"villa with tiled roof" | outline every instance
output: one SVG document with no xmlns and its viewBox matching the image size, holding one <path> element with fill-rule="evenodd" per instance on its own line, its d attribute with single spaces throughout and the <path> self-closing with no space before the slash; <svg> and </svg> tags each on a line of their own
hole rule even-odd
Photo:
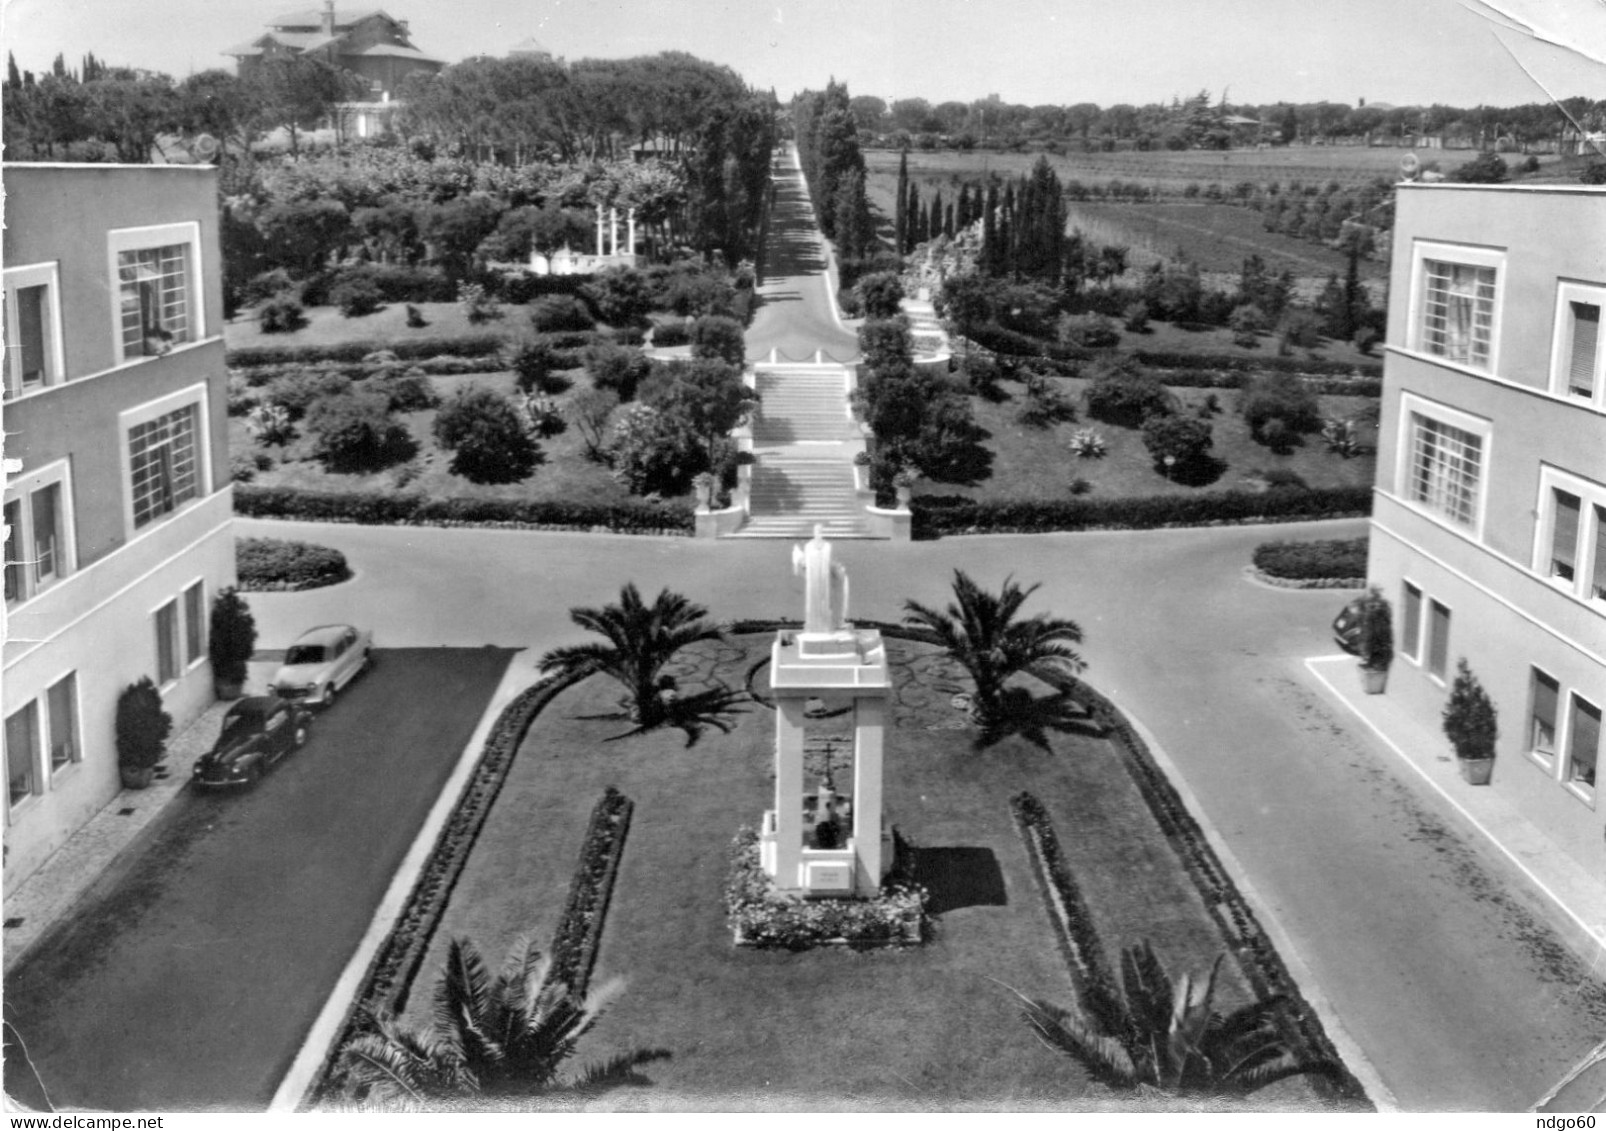
<svg viewBox="0 0 1606 1131">
<path fill-rule="evenodd" d="M 410 40 L 409 24 L 378 8 L 337 11 L 332 0 L 326 0 L 324 7 L 288 13 L 269 19 L 267 31 L 223 53 L 237 58 L 240 77 L 246 77 L 262 60 L 288 55 L 314 54 L 363 78 L 369 86 L 369 98 L 376 103 L 391 102 L 404 78 L 416 72 L 437 73 L 446 62 L 422 52 Z"/>
</svg>

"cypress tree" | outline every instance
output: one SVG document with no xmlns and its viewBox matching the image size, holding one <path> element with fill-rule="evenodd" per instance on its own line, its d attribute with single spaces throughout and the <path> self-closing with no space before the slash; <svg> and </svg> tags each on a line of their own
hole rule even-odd
<svg viewBox="0 0 1606 1131">
<path fill-rule="evenodd" d="M 953 238 L 956 232 L 955 221 L 955 205 L 951 203 L 946 206 L 944 221 L 944 232 L 949 238 Z"/>
<path fill-rule="evenodd" d="M 23 85 L 21 75 L 15 61 L 13 53 L 8 51 L 7 88 L 18 89 Z"/>
<path fill-rule="evenodd" d="M 930 209 L 930 227 L 928 233 L 928 238 L 934 238 L 942 232 L 943 204 L 940 189 L 934 191 Z"/>
<path fill-rule="evenodd" d="M 918 226 L 921 208 L 918 186 L 912 181 L 909 186 L 906 210 L 906 233 L 905 246 L 901 249 L 905 253 L 911 251 L 915 245 L 923 239 L 923 233 Z"/>
<path fill-rule="evenodd" d="M 1000 254 L 998 234 L 998 197 L 996 183 L 988 187 L 983 213 L 983 247 L 980 259 L 980 266 L 983 273 L 995 275 L 1001 273 L 1003 258 Z"/>
<path fill-rule="evenodd" d="M 908 184 L 907 161 L 907 150 L 902 150 L 900 154 L 897 189 L 895 200 L 895 247 L 900 255 L 907 251 L 906 240 L 906 209 Z"/>
<path fill-rule="evenodd" d="M 962 185 L 956 210 L 956 217 L 958 228 L 965 228 L 970 222 L 971 199 L 968 183 Z"/>
</svg>

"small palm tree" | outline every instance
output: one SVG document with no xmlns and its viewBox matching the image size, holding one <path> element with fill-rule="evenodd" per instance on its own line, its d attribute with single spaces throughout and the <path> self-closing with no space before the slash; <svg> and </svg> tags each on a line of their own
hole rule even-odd
<svg viewBox="0 0 1606 1131">
<path fill-rule="evenodd" d="M 606 637 L 606 641 L 559 647 L 544 654 L 540 664 L 543 673 L 579 676 L 602 672 L 618 680 L 628 691 L 632 718 L 643 730 L 662 723 L 667 715 L 663 691 L 668 687 L 661 671 L 679 650 L 697 641 L 724 638 L 720 627 L 704 619 L 708 610 L 665 588 L 650 606 L 644 603 L 634 583 L 624 586 L 619 604 L 595 608 L 578 607 L 569 612 L 574 623 Z"/>
<path fill-rule="evenodd" d="M 1211 1004 L 1222 959 L 1218 957 L 1202 987 L 1187 973 L 1174 983 L 1146 940 L 1123 953 L 1124 995 L 1112 994 L 1102 1001 L 1097 1024 L 1072 1011 L 1019 993 L 1027 1022 L 1045 1044 L 1077 1060 L 1100 1082 L 1125 1090 L 1147 1085 L 1167 1091 L 1245 1095 L 1289 1076 L 1332 1071 L 1331 1063 L 1295 1064 L 1272 1020 L 1285 999 L 1278 995 L 1247 1005 L 1223 1017 Z"/>
<path fill-rule="evenodd" d="M 392 1017 L 375 1019 L 375 1031 L 356 1038 L 343 1048 L 340 1061 L 349 1094 L 361 1101 L 421 1103 L 431 1098 L 491 1093 L 535 1094 L 563 1087 L 587 1091 L 617 1084 L 647 1082 L 635 1070 L 638 1065 L 670 1055 L 663 1049 L 636 1050 L 589 1069 L 571 1083 L 560 1080 L 559 1068 L 575 1051 L 578 1040 L 591 1029 L 622 985 L 615 981 L 582 1001 L 552 975 L 551 962 L 530 942 L 522 939 L 511 951 L 501 973 L 493 980 L 472 941 L 453 939 L 442 978 L 436 986 L 432 1024 L 424 1031 L 409 1030 Z"/>
<path fill-rule="evenodd" d="M 905 623 L 926 627 L 954 660 L 968 671 L 976 687 L 972 710 L 976 720 L 989 730 L 1003 723 L 1004 683 L 1015 673 L 1050 670 L 1076 675 L 1086 664 L 1070 645 L 1082 642 L 1082 632 L 1077 623 L 1040 614 L 1017 620 L 1021 606 L 1040 586 L 1023 589 L 1010 577 L 997 595 L 982 589 L 962 570 L 956 570 L 953 588 L 955 599 L 943 613 L 912 600 L 905 601 Z"/>
</svg>

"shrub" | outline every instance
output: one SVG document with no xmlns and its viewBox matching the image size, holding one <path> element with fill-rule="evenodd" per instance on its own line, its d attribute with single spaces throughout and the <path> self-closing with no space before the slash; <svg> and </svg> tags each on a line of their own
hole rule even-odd
<svg viewBox="0 0 1606 1131">
<path fill-rule="evenodd" d="M 1290 348 L 1313 349 L 1321 344 L 1320 322 L 1312 312 L 1304 310 L 1289 310 L 1283 316 L 1278 326 L 1281 342 L 1284 349 Z"/>
<path fill-rule="evenodd" d="M 231 481 L 237 483 L 247 483 L 254 479 L 257 471 L 256 462 L 248 453 L 236 452 L 230 455 L 229 473 Z"/>
<path fill-rule="evenodd" d="M 1130 305 L 1125 309 L 1123 317 L 1123 326 L 1126 331 L 1133 333 L 1145 333 L 1149 332 L 1150 310 L 1147 304 L 1140 301 Z"/>
<path fill-rule="evenodd" d="M 650 406 L 637 404 L 616 413 L 608 441 L 608 450 L 615 478 L 633 494 L 677 495 L 687 491 L 692 475 L 706 467 L 707 453 L 700 437 L 680 418 Z"/>
<path fill-rule="evenodd" d="M 691 328 L 692 356 L 696 358 L 709 358 L 722 360 L 731 365 L 738 367 L 745 365 L 746 351 L 744 332 L 740 323 L 733 318 L 719 315 L 707 315 L 696 319 Z"/>
<path fill-rule="evenodd" d="M 494 357 L 501 354 L 506 339 L 500 334 L 481 333 L 441 337 L 419 338 L 383 343 L 359 339 L 324 345 L 318 344 L 250 347 L 227 351 L 225 362 L 231 368 L 247 369 L 264 366 L 290 364 L 306 365 L 319 362 L 356 363 L 377 350 L 386 349 L 402 360 L 450 356 L 463 358 Z"/>
<path fill-rule="evenodd" d="M 462 390 L 442 408 L 435 420 L 434 437 L 441 447 L 455 451 L 450 470 L 475 483 L 507 483 L 521 481 L 529 476 L 542 458 L 539 446 L 526 430 L 518 413 L 507 399 L 482 386 L 473 386 Z"/>
<path fill-rule="evenodd" d="M 730 316 L 735 316 L 735 291 L 729 282 L 715 275 L 707 273 L 687 273 L 683 271 L 670 276 L 662 286 L 656 306 L 684 317 L 693 317 L 716 314 Z"/>
<path fill-rule="evenodd" d="M 626 266 L 606 269 L 595 276 L 581 291 L 603 320 L 613 326 L 627 325 L 641 320 L 650 308 L 652 299 L 645 275 L 635 268 Z"/>
<path fill-rule="evenodd" d="M 420 310 L 414 305 L 408 304 L 406 307 L 406 326 L 410 328 L 422 328 L 428 325 Z"/>
<path fill-rule="evenodd" d="M 570 295 L 552 295 L 538 299 L 531 304 L 529 317 L 533 328 L 539 332 L 592 330 L 597 322 L 586 306 L 578 297 Z"/>
<path fill-rule="evenodd" d="M 161 695 L 148 675 L 128 686 L 121 694 L 117 702 L 115 720 L 115 745 L 120 767 L 131 770 L 150 770 L 160 761 L 173 724 L 171 716 L 164 710 Z"/>
<path fill-rule="evenodd" d="M 1189 374 L 1202 371 L 1228 373 L 1286 372 L 1317 376 L 1344 377 L 1354 381 L 1381 379 L 1382 363 L 1355 363 L 1340 361 L 1246 356 L 1223 353 L 1200 353 L 1138 349 L 1130 352 L 1131 360 L 1148 369 L 1168 370 L 1166 381 L 1170 384 L 1197 384 L 1201 383 L 1176 373 Z M 1212 380 L 1202 382 L 1206 385 L 1222 382 Z"/>
<path fill-rule="evenodd" d="M 597 342 L 585 348 L 583 354 L 585 367 L 594 387 L 614 392 L 622 402 L 634 399 L 639 383 L 647 376 L 651 365 L 643 352 L 637 348 L 620 346 L 605 342 Z"/>
<path fill-rule="evenodd" d="M 1107 448 L 1105 438 L 1095 430 L 1084 428 L 1072 433 L 1069 442 L 1070 448 L 1078 458 L 1101 458 L 1106 454 Z"/>
<path fill-rule="evenodd" d="M 279 404 L 257 404 L 247 416 L 246 428 L 259 443 L 270 445 L 281 445 L 289 443 L 295 436 L 296 432 L 288 408 Z"/>
<path fill-rule="evenodd" d="M 1076 420 L 1076 410 L 1052 379 L 1036 373 L 1028 373 L 1026 379 L 1026 402 L 1016 417 L 1023 424 L 1030 427 L 1046 428 L 1058 423 Z"/>
<path fill-rule="evenodd" d="M 1308 484 L 1298 473 L 1289 468 L 1275 468 L 1268 471 L 1253 470 L 1248 477 L 1260 481 L 1269 490 L 1308 490 Z"/>
<path fill-rule="evenodd" d="M 227 587 L 219 591 L 212 605 L 209 620 L 208 647 L 215 683 L 239 686 L 245 682 L 250 658 L 254 654 L 257 635 L 256 625 L 248 604 L 239 594 L 235 587 Z"/>
<path fill-rule="evenodd" d="M 330 302 L 339 308 L 343 316 L 349 318 L 365 316 L 378 311 L 382 304 L 382 297 L 378 288 L 371 280 L 363 277 L 355 277 L 341 280 L 330 291 Z"/>
<path fill-rule="evenodd" d="M 241 588 L 250 591 L 286 590 L 297 591 L 327 586 L 347 580 L 351 575 L 344 555 L 336 549 L 304 542 L 264 538 L 241 538 L 236 540 L 236 565 Z"/>
<path fill-rule="evenodd" d="M 877 319 L 895 317 L 900 311 L 904 292 L 901 280 L 895 272 L 887 271 L 868 274 L 859 279 L 854 290 L 867 317 Z"/>
<path fill-rule="evenodd" d="M 1489 152 L 1481 154 L 1477 157 L 1454 168 L 1446 176 L 1446 180 L 1453 182 L 1493 184 L 1505 182 L 1508 178 L 1508 165 L 1497 153 Z"/>
<path fill-rule="evenodd" d="M 1058 335 L 1062 342 L 1085 349 L 1104 349 L 1119 345 L 1120 333 L 1113 320 L 1101 314 L 1094 313 L 1081 315 L 1063 315 L 1058 324 Z"/>
<path fill-rule="evenodd" d="M 259 403 L 260 396 L 244 376 L 231 372 L 228 377 L 226 398 L 227 414 L 231 416 L 244 416 Z"/>
<path fill-rule="evenodd" d="M 1129 427 L 1140 427 L 1149 417 L 1170 415 L 1175 411 L 1176 399 L 1163 385 L 1130 366 L 1115 365 L 1105 367 L 1095 377 L 1084 394 L 1089 415 L 1113 424 Z"/>
<path fill-rule="evenodd" d="M 323 399 L 349 392 L 351 381 L 337 373 L 314 369 L 306 369 L 276 378 L 267 387 L 266 401 L 283 408 L 288 414 L 291 421 L 301 420 L 313 405 Z"/>
<path fill-rule="evenodd" d="M 1367 571 L 1368 538 L 1364 536 L 1353 539 L 1335 539 L 1300 542 L 1278 541 L 1263 543 L 1254 550 L 1252 558 L 1255 567 L 1270 576 L 1292 580 L 1320 580 L 1364 578 Z"/>
<path fill-rule="evenodd" d="M 275 297 L 295 297 L 285 293 L 294 290 L 295 285 L 288 271 L 283 268 L 276 268 L 253 276 L 246 282 L 241 295 L 241 301 L 246 305 L 254 305 Z"/>
<path fill-rule="evenodd" d="M 500 301 L 481 284 L 465 282 L 458 285 L 456 300 L 462 308 L 468 321 L 476 325 L 503 318 Z"/>
<path fill-rule="evenodd" d="M 691 336 L 689 327 L 685 321 L 668 322 L 655 325 L 652 336 L 652 340 L 654 348 L 668 348 L 689 343 Z"/>
<path fill-rule="evenodd" d="M 532 391 L 526 394 L 518 404 L 518 410 L 527 431 L 540 439 L 563 433 L 567 427 L 567 422 L 553 397 Z"/>
<path fill-rule="evenodd" d="M 1592 161 L 1583 168 L 1578 179 L 1580 184 L 1593 185 L 1606 184 L 1606 161 Z"/>
<path fill-rule="evenodd" d="M 517 386 L 522 391 L 527 393 L 533 390 L 554 395 L 567 389 L 571 383 L 566 377 L 556 376 L 553 372 L 553 350 L 546 341 L 537 340 L 518 344 L 506 356 L 506 366 L 514 372 Z"/>
<path fill-rule="evenodd" d="M 1496 708 L 1463 656 L 1458 662 L 1456 676 L 1442 714 L 1443 729 L 1459 759 L 1486 759 L 1494 757 L 1498 733 Z"/>
<path fill-rule="evenodd" d="M 567 986 L 570 993 L 583 997 L 587 992 L 619 864 L 633 812 L 633 803 L 613 786 L 608 787 L 593 809 L 570 886 L 564 910 L 552 939 L 549 981 Z"/>
<path fill-rule="evenodd" d="M 360 472 L 380 469 L 411 457 L 417 448 L 405 426 L 391 417 L 388 401 L 384 396 L 369 389 L 337 394 L 317 401 L 307 413 L 306 428 L 315 437 L 314 454 L 329 470 L 339 472 Z"/>
<path fill-rule="evenodd" d="M 1167 476 L 1183 474 L 1203 461 L 1213 445 L 1211 424 L 1199 419 L 1182 416 L 1151 416 L 1143 424 L 1142 431 L 1144 442 L 1157 467 L 1166 466 Z M 1167 457 L 1171 457 L 1172 465 L 1164 465 Z"/>
<path fill-rule="evenodd" d="M 1359 453 L 1362 449 L 1359 437 L 1359 423 L 1354 419 L 1328 419 L 1323 421 L 1321 432 L 1329 450 L 1347 459 Z"/>
<path fill-rule="evenodd" d="M 1318 431 L 1322 424 L 1317 396 L 1298 378 L 1286 373 L 1268 373 L 1253 378 L 1245 387 L 1241 396 L 1239 408 L 1255 439 L 1278 451 L 1278 444 L 1291 444 L 1296 435 Z M 1273 422 L 1280 422 L 1281 428 L 1271 428 Z"/>
<path fill-rule="evenodd" d="M 307 320 L 302 303 L 287 292 L 279 294 L 265 301 L 259 309 L 259 327 L 263 333 L 281 333 L 292 332 L 307 326 Z"/>
<path fill-rule="evenodd" d="M 1363 326 L 1356 329 L 1352 338 L 1352 342 L 1357 351 L 1366 356 L 1371 356 L 1374 347 L 1380 336 L 1378 330 L 1371 326 Z"/>
<path fill-rule="evenodd" d="M 415 412 L 437 407 L 441 399 L 433 383 L 420 367 L 412 367 L 403 372 L 384 372 L 356 385 L 353 389 L 370 389 L 386 397 L 389 409 L 393 412 Z"/>
</svg>

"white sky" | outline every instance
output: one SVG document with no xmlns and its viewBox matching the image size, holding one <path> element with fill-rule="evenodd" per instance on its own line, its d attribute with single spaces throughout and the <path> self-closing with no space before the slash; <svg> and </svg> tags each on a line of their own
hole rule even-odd
<svg viewBox="0 0 1606 1131">
<path fill-rule="evenodd" d="M 1313 101 L 1511 105 L 1545 98 L 1496 40 L 1497 25 L 1475 14 L 1476 0 L 904 0 L 387 0 L 386 11 L 410 22 L 416 46 L 451 62 L 479 53 L 498 54 L 531 34 L 565 58 L 620 57 L 676 49 L 731 66 L 755 87 L 773 87 L 782 99 L 835 76 L 855 94 L 967 101 L 996 92 L 1010 103 L 1153 102 L 1206 89 L 1237 102 Z M 176 75 L 232 64 L 221 52 L 258 34 L 272 15 L 322 5 L 317 0 L 103 0 L 5 0 L 0 36 L 25 70 L 45 71 L 59 50 L 73 67 L 86 50 L 113 64 L 140 66 Z M 1512 32 L 1498 33 L 1556 95 L 1606 98 L 1606 64 L 1591 64 Z M 1606 59 L 1606 0 L 1496 0 L 1574 38 Z"/>
</svg>

